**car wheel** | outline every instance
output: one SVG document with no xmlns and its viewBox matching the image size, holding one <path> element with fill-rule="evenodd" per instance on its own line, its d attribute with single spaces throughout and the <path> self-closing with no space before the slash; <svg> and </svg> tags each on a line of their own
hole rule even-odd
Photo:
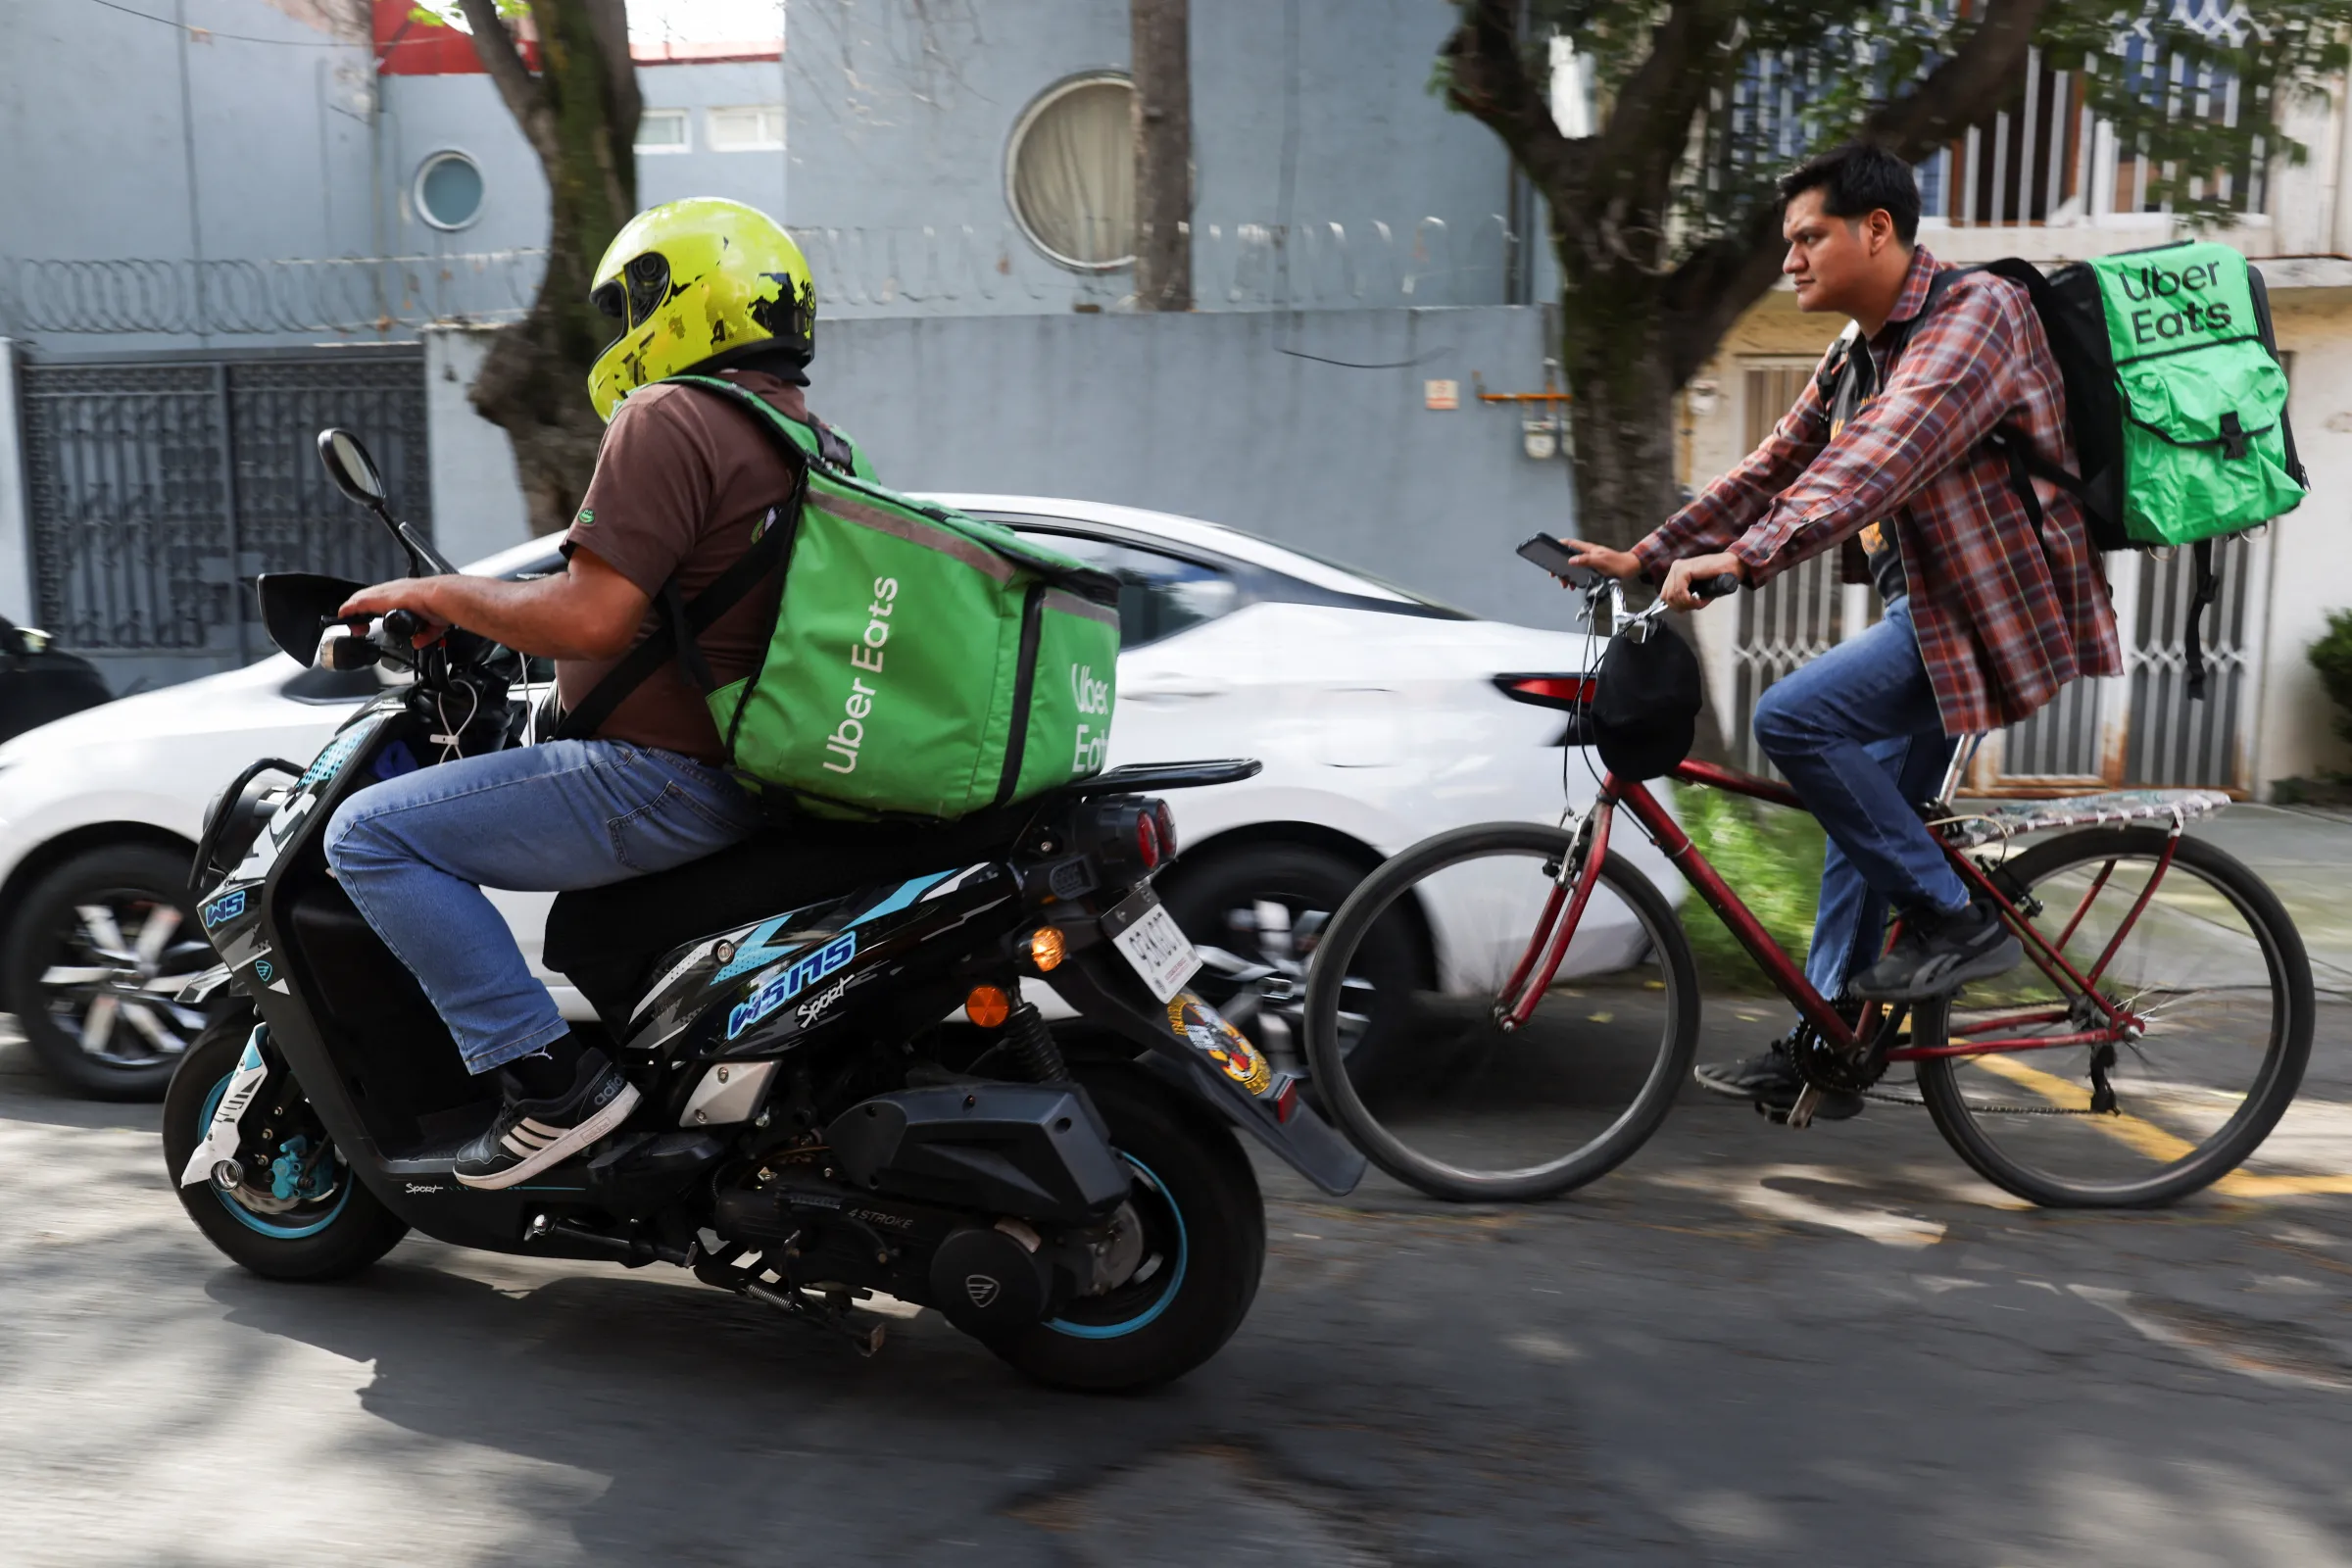
<svg viewBox="0 0 2352 1568">
<path fill-rule="evenodd" d="M 172 1000 L 182 983 L 219 961 L 196 918 L 187 889 L 188 858 L 158 846 L 126 843 L 93 849 L 73 857 L 40 879 L 19 906 L 0 956 L 0 984 L 35 1054 L 53 1077 L 81 1096 L 109 1100 L 161 1100 L 175 1066 L 208 1021 L 205 1011 Z"/>
<path fill-rule="evenodd" d="M 1201 995 L 1266 1050 L 1276 1064 L 1294 1072 L 1305 1072 L 1304 1005 L 1306 973 L 1324 926 L 1366 873 L 1363 867 L 1330 851 L 1306 845 L 1263 843 L 1221 850 L 1199 861 L 1180 861 L 1160 879 L 1160 899 L 1207 962 L 1195 982 Z M 1406 920 L 1385 920 L 1359 947 L 1347 980 L 1340 1028 L 1351 1074 L 1361 1084 L 1391 1077 L 1409 1032 L 1416 993 L 1433 983 L 1425 939 Z"/>
</svg>

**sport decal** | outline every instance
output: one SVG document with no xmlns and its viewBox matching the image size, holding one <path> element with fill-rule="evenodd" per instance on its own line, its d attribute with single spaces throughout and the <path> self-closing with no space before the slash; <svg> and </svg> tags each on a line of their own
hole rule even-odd
<svg viewBox="0 0 2352 1568">
<path fill-rule="evenodd" d="M 734 1040 L 803 991 L 840 969 L 857 952 L 857 935 L 849 931 L 806 955 L 768 980 L 743 1002 L 731 1008 L 725 1038 Z"/>
<path fill-rule="evenodd" d="M 247 904 L 247 891 L 241 889 L 215 900 L 202 907 L 203 923 L 208 931 L 222 923 L 244 913 Z"/>
<path fill-rule="evenodd" d="M 1253 1095 L 1263 1095 L 1270 1085 L 1270 1068 L 1265 1058 L 1233 1025 L 1191 993 L 1181 993 L 1167 1004 L 1167 1018 L 1174 1033 L 1200 1050 L 1230 1078 L 1246 1087 Z"/>
</svg>

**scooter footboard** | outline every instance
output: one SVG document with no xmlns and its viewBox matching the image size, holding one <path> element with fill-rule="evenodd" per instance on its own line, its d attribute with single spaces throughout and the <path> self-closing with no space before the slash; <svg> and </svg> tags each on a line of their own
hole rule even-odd
<svg viewBox="0 0 2352 1568">
<path fill-rule="evenodd" d="M 1079 952 L 1054 972 L 1051 983 L 1061 998 L 1091 1021 L 1109 1027 L 1151 1051 L 1152 1064 L 1190 1087 L 1323 1191 L 1337 1197 L 1352 1192 L 1366 1170 L 1366 1159 L 1302 1098 L 1295 1077 L 1274 1075 L 1263 1054 L 1211 1006 L 1190 991 L 1181 991 L 1166 1004 L 1157 1004 L 1118 963 L 1109 948 Z"/>
</svg>

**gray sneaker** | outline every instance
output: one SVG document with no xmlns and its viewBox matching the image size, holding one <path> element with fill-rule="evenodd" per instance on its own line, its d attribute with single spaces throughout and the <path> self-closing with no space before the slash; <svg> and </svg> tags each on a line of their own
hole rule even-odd
<svg viewBox="0 0 2352 1568">
<path fill-rule="evenodd" d="M 1948 915 L 1932 912 L 1906 916 L 1903 931 L 1886 955 L 1849 982 L 1848 995 L 1883 1002 L 1916 1002 L 1948 995 L 1963 985 L 2004 973 L 2024 960 L 2022 946 L 1990 906 L 1974 903 Z"/>
<path fill-rule="evenodd" d="M 1768 1109 L 1787 1110 L 1806 1086 L 1790 1055 L 1792 1037 L 1787 1034 L 1756 1054 L 1731 1062 L 1697 1065 L 1692 1076 L 1702 1089 L 1731 1098 L 1748 1101 Z M 1838 1120 L 1856 1116 L 1865 1106 L 1861 1096 L 1847 1091 L 1825 1091 L 1814 1114 L 1816 1119 Z"/>
</svg>

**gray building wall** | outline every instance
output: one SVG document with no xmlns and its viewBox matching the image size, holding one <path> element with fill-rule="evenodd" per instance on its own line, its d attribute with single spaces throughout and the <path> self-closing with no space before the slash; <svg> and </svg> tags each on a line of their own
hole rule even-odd
<svg viewBox="0 0 2352 1568">
<path fill-rule="evenodd" d="M 179 26 L 101 6 L 55 1 L 20 7 L 0 69 L 0 258 L 241 262 L 500 252 L 543 243 L 547 193 L 536 162 L 486 75 L 376 76 L 356 1 L 166 0 L 146 8 Z M 1090 0 L 967 0 L 918 7 L 869 0 L 791 0 L 789 51 L 781 61 L 646 66 L 639 73 L 647 104 L 694 111 L 693 151 L 639 158 L 644 202 L 709 193 L 753 202 L 803 229 L 828 309 L 838 315 L 1061 311 L 1082 299 L 1115 306 L 1126 280 L 1065 271 L 1019 236 L 1005 195 L 1004 164 L 1013 124 L 1038 94 L 1075 73 L 1126 66 L 1126 9 Z M 1505 297 L 1498 215 L 1509 210 L 1507 158 L 1491 132 L 1443 107 L 1424 85 L 1452 10 L 1444 0 L 1194 0 L 1194 82 L 1200 308 L 1499 302 Z M 323 309 L 264 330 L 258 310 L 163 310 L 154 296 L 194 287 L 154 274 L 70 285 L 98 293 L 102 331 L 48 330 L 10 311 L 0 277 L 0 323 L 41 354 L 201 348 L 231 335 L 250 345 L 410 338 L 420 318 L 519 310 L 536 284 L 527 263 L 518 277 L 334 272 Z M 477 221 L 444 232 L 417 217 L 410 193 L 422 161 L 448 147 L 473 157 L 487 187 Z M 715 152 L 708 146 L 706 109 L 781 101 L 788 117 L 784 151 Z M 278 271 L 208 285 L 315 294 L 321 278 Z M 1238 224 L 1298 225 L 1288 239 L 1237 241 Z M 1398 270 L 1451 268 L 1406 295 Z"/>
<path fill-rule="evenodd" d="M 1444 310 L 859 319 L 824 323 L 812 374 L 811 407 L 852 433 L 894 488 L 1070 497 L 1157 509 L 1231 524 L 1359 568 L 1484 614 L 1535 624 L 1565 624 L 1565 602 L 1555 587 L 1511 553 L 1531 532 L 1573 527 L 1567 464 L 1525 457 L 1517 412 L 1475 401 L 1473 375 L 1495 387 L 1534 384 L 1548 347 L 1547 311 L 1524 306 Z M 473 415 L 461 390 L 483 351 L 482 333 L 428 333 L 436 531 L 445 554 L 468 560 L 525 539 L 524 514 L 500 433 Z M 1464 407 L 1440 413 L 1423 406 L 1427 378 L 1457 379 Z"/>
</svg>

